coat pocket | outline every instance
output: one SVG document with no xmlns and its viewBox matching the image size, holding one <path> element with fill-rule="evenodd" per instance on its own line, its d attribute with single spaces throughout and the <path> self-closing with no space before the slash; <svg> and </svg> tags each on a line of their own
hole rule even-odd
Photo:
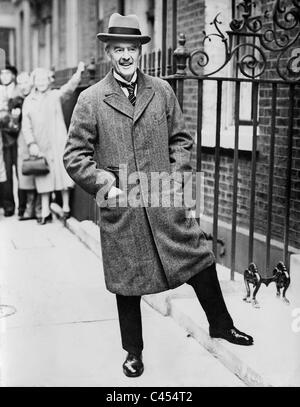
<svg viewBox="0 0 300 407">
<path fill-rule="evenodd" d="M 136 208 L 130 208 L 115 207 L 111 208 L 101 208 L 101 219 L 100 224 L 102 247 L 114 254 L 113 257 L 123 257 L 125 262 L 129 263 L 134 261 L 143 262 L 153 260 L 155 251 L 153 247 L 152 236 L 150 232 L 142 221 L 135 213 Z"/>
</svg>

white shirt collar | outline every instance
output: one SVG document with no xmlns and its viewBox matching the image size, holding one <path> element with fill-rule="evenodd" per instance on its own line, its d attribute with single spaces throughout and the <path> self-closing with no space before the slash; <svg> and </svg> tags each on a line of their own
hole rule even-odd
<svg viewBox="0 0 300 407">
<path fill-rule="evenodd" d="M 137 79 L 137 72 L 136 70 L 132 78 L 131 82 L 126 81 L 125 79 L 116 72 L 113 69 L 113 74 L 115 78 L 115 79 L 128 85 L 132 83 L 135 83 Z"/>
</svg>

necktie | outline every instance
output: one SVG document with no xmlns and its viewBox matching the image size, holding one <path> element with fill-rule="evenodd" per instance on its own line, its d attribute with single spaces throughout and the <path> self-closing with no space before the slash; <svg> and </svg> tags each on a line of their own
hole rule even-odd
<svg viewBox="0 0 300 407">
<path fill-rule="evenodd" d="M 128 91 L 129 95 L 128 94 L 128 98 L 132 105 L 135 106 L 136 98 L 134 91 L 135 91 L 135 83 L 126 84 L 123 82 L 118 81 L 121 87 L 125 87 Z"/>
</svg>

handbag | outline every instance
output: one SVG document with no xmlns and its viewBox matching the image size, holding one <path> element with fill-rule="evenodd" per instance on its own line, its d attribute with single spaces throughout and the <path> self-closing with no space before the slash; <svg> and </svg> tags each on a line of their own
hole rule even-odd
<svg viewBox="0 0 300 407">
<path fill-rule="evenodd" d="M 44 175 L 48 174 L 50 170 L 47 161 L 45 157 L 39 157 L 31 156 L 23 160 L 22 167 L 22 174 L 25 175 Z"/>
</svg>

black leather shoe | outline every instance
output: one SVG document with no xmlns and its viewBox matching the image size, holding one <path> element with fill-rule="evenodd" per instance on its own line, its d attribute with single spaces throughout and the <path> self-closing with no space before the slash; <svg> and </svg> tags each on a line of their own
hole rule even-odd
<svg viewBox="0 0 300 407">
<path fill-rule="evenodd" d="M 214 330 L 210 329 L 209 332 L 211 337 L 214 338 L 219 338 L 224 339 L 234 344 L 246 346 L 249 346 L 253 344 L 253 339 L 251 336 L 244 333 L 234 327 L 226 330 Z"/>
<path fill-rule="evenodd" d="M 4 213 L 5 218 L 6 217 L 10 217 L 14 216 L 14 212 L 16 211 L 13 210 L 5 210 Z"/>
<path fill-rule="evenodd" d="M 36 219 L 36 218 L 35 214 L 31 213 L 33 214 L 27 213 L 25 210 L 25 213 L 23 215 L 19 217 L 19 221 L 23 221 Z"/>
<path fill-rule="evenodd" d="M 144 370 L 144 366 L 142 360 L 142 353 L 138 356 L 131 353 L 128 353 L 128 354 L 124 363 L 123 364 L 123 371 L 126 376 L 131 377 L 136 377 L 141 376 Z"/>
<path fill-rule="evenodd" d="M 51 213 L 46 217 L 42 217 L 40 222 L 37 222 L 41 225 L 46 225 L 44 224 L 52 222 L 52 215 Z"/>
</svg>

